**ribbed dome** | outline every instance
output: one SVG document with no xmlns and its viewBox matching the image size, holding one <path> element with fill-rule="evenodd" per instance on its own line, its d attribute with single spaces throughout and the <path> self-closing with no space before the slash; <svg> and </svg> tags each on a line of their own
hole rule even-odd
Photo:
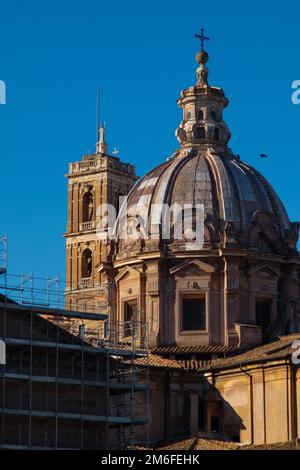
<svg viewBox="0 0 300 470">
<path fill-rule="evenodd" d="M 139 218 L 144 220 L 146 224 L 150 225 L 150 217 L 154 218 L 153 209 L 154 205 L 165 204 L 189 204 L 193 206 L 203 203 L 204 207 L 206 220 L 210 222 L 216 231 L 223 230 L 225 222 L 233 223 L 236 230 L 241 233 L 247 231 L 254 215 L 258 211 L 273 215 L 278 239 L 284 240 L 285 230 L 291 228 L 285 208 L 269 183 L 257 170 L 227 152 L 222 155 L 217 153 L 212 149 L 191 149 L 181 149 L 164 163 L 155 168 L 143 177 L 135 186 L 129 195 L 127 201 L 127 213 L 130 218 Z M 160 214 L 155 214 L 158 223 L 159 219 Z"/>
<path fill-rule="evenodd" d="M 231 135 L 222 113 L 228 104 L 228 100 L 221 88 L 212 86 L 207 83 L 208 71 L 202 63 L 197 72 L 197 84 L 182 91 L 178 103 L 183 112 L 183 118 L 175 133 L 181 147 L 168 160 L 145 175 L 136 185 L 127 198 L 127 214 L 121 211 L 119 217 L 118 230 L 126 225 L 123 217 L 127 216 L 134 227 L 149 234 L 150 227 L 153 236 L 153 224 L 156 237 L 162 239 L 168 244 L 179 238 L 172 235 L 172 223 L 176 225 L 174 232 L 178 230 L 177 222 L 179 218 L 170 219 L 170 230 L 166 238 L 164 212 L 158 205 L 166 204 L 171 208 L 175 204 L 192 206 L 189 216 L 193 235 L 195 215 L 193 208 L 203 204 L 205 214 L 204 241 L 204 248 L 233 247 L 249 247 L 257 250 L 278 253 L 286 252 L 291 240 L 295 241 L 295 227 L 291 227 L 285 208 L 269 183 L 260 173 L 234 155 L 227 145 Z M 183 240 L 186 233 L 183 229 Z"/>
</svg>

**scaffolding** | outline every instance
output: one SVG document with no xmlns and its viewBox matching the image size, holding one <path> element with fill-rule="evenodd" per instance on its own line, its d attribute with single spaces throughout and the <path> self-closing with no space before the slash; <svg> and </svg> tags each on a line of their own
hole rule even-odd
<svg viewBox="0 0 300 470">
<path fill-rule="evenodd" d="M 84 284 L 80 285 L 82 289 L 78 290 L 78 286 L 68 287 L 66 282 L 60 278 L 58 274 L 53 277 L 38 277 L 33 273 L 16 275 L 7 273 L 7 265 L 3 263 L 7 261 L 7 256 L 3 250 L 2 259 L 0 251 L 0 292 L 10 297 L 14 301 L 23 305 L 32 305 L 65 310 L 66 308 L 66 291 L 71 298 L 73 293 L 80 294 L 79 298 L 74 309 L 81 312 L 97 313 L 106 309 L 106 304 L 103 302 L 99 302 L 88 298 L 86 288 Z M 97 290 L 106 291 L 106 287 L 99 286 Z"/>
<path fill-rule="evenodd" d="M 112 323 L 105 314 L 93 311 L 65 310 L 63 297 L 64 287 L 60 289 L 61 282 L 58 277 L 41 279 L 32 275 L 10 276 L 5 270 L 0 276 L 0 339 L 6 343 L 7 355 L 6 366 L 0 366 L 1 378 L 0 403 L 1 422 L 0 437 L 0 449 L 121 449 L 138 444 L 147 445 L 149 403 L 148 366 L 137 366 L 136 358 L 148 356 L 148 338 L 147 325 L 136 321 L 121 323 Z"/>
</svg>

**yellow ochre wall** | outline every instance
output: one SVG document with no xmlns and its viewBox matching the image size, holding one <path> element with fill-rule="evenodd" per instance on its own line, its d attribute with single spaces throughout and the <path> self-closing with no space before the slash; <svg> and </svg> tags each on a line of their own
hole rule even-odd
<svg viewBox="0 0 300 470">
<path fill-rule="evenodd" d="M 235 437 L 239 427 L 241 443 L 251 443 L 258 444 L 288 441 L 300 436 L 300 372 L 297 368 L 286 361 L 275 361 L 265 364 L 242 366 L 234 369 L 221 371 L 209 377 L 209 382 L 213 384 L 220 393 L 223 403 L 223 436 L 231 438 Z"/>
</svg>

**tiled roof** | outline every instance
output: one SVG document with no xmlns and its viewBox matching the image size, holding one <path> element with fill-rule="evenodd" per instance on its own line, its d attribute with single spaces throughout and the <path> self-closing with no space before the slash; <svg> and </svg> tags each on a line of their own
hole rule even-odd
<svg viewBox="0 0 300 470">
<path fill-rule="evenodd" d="M 230 441 L 220 439 L 200 438 L 191 438 L 171 443 L 158 447 L 157 450 L 218 450 L 237 450 L 240 446 L 240 444 Z"/>
<path fill-rule="evenodd" d="M 290 335 L 280 337 L 278 340 L 246 351 L 240 354 L 234 355 L 234 356 L 222 359 L 223 358 L 218 359 L 208 362 L 204 363 L 200 366 L 201 370 L 217 369 L 234 366 L 240 364 L 278 358 L 286 357 L 292 355 L 292 350 L 291 346 L 293 341 L 299 339 L 300 341 L 300 333 L 296 334 Z"/>
<path fill-rule="evenodd" d="M 126 448 L 127 450 L 138 451 L 145 451 L 150 450 L 150 451 L 154 450 L 153 448 L 144 446 L 142 445 L 138 445 L 134 446 L 129 446 Z"/>
<path fill-rule="evenodd" d="M 187 370 L 198 370 L 204 366 L 208 363 L 204 361 L 192 360 L 179 360 L 171 359 L 154 354 L 150 353 L 148 356 L 142 357 L 135 360 L 136 365 L 153 367 L 156 368 L 174 369 Z"/>
<path fill-rule="evenodd" d="M 203 438 L 194 437 L 178 441 L 175 441 L 163 444 L 150 448 L 151 447 L 136 446 L 129 449 L 136 450 L 172 450 L 176 451 L 187 450 L 203 451 L 234 450 L 300 450 L 300 439 L 296 439 L 292 441 L 274 443 L 262 444 L 244 445 L 231 441 L 221 439 Z"/>
<path fill-rule="evenodd" d="M 189 438 L 191 439 L 180 440 L 182 441 L 177 441 L 170 443 L 157 447 L 158 450 L 192 450 L 195 442 L 196 440 L 196 438 Z"/>
<path fill-rule="evenodd" d="M 236 346 L 214 345 L 200 345 L 184 346 L 173 345 L 169 346 L 162 346 L 157 348 L 152 351 L 153 354 L 166 354 L 189 353 L 196 353 L 194 354 L 203 353 L 210 353 L 215 354 L 232 352 L 238 349 Z"/>
<path fill-rule="evenodd" d="M 142 357 L 139 358 L 135 360 L 135 364 L 138 365 L 145 366 L 149 365 L 149 367 L 165 368 L 170 369 L 182 369 L 182 367 L 179 361 L 171 359 L 166 358 L 156 355 L 150 353 L 148 356 Z"/>
<path fill-rule="evenodd" d="M 291 345 L 293 340 L 300 339 L 300 333 L 292 335 L 282 336 L 276 341 L 260 346 L 226 358 L 221 358 L 210 361 L 188 360 L 178 360 L 165 358 L 152 353 L 147 357 L 140 358 L 135 361 L 137 365 L 149 365 L 150 367 L 154 367 L 172 369 L 191 370 L 200 372 L 213 369 L 215 370 L 258 361 L 286 357 L 291 355 L 292 351 Z"/>
<path fill-rule="evenodd" d="M 195 445 L 193 446 L 193 450 L 237 450 L 240 446 L 240 444 L 234 442 L 223 440 L 210 439 L 198 438 L 196 441 Z"/>
<path fill-rule="evenodd" d="M 300 450 L 300 439 L 294 439 L 296 440 L 283 442 L 268 444 L 261 444 L 241 446 L 240 450 Z"/>
</svg>

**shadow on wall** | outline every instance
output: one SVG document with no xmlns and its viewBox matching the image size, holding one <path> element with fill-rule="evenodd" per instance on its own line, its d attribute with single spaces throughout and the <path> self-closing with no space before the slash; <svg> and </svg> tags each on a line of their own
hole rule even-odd
<svg viewBox="0 0 300 470">
<path fill-rule="evenodd" d="M 225 400 L 217 389 L 207 382 L 205 392 L 198 395 L 198 408 L 197 412 L 198 418 L 198 424 L 196 432 L 197 435 L 203 437 L 214 437 L 223 438 L 240 443 L 240 438 L 241 430 L 246 429 L 241 418 L 232 407 L 229 402 Z"/>
</svg>

